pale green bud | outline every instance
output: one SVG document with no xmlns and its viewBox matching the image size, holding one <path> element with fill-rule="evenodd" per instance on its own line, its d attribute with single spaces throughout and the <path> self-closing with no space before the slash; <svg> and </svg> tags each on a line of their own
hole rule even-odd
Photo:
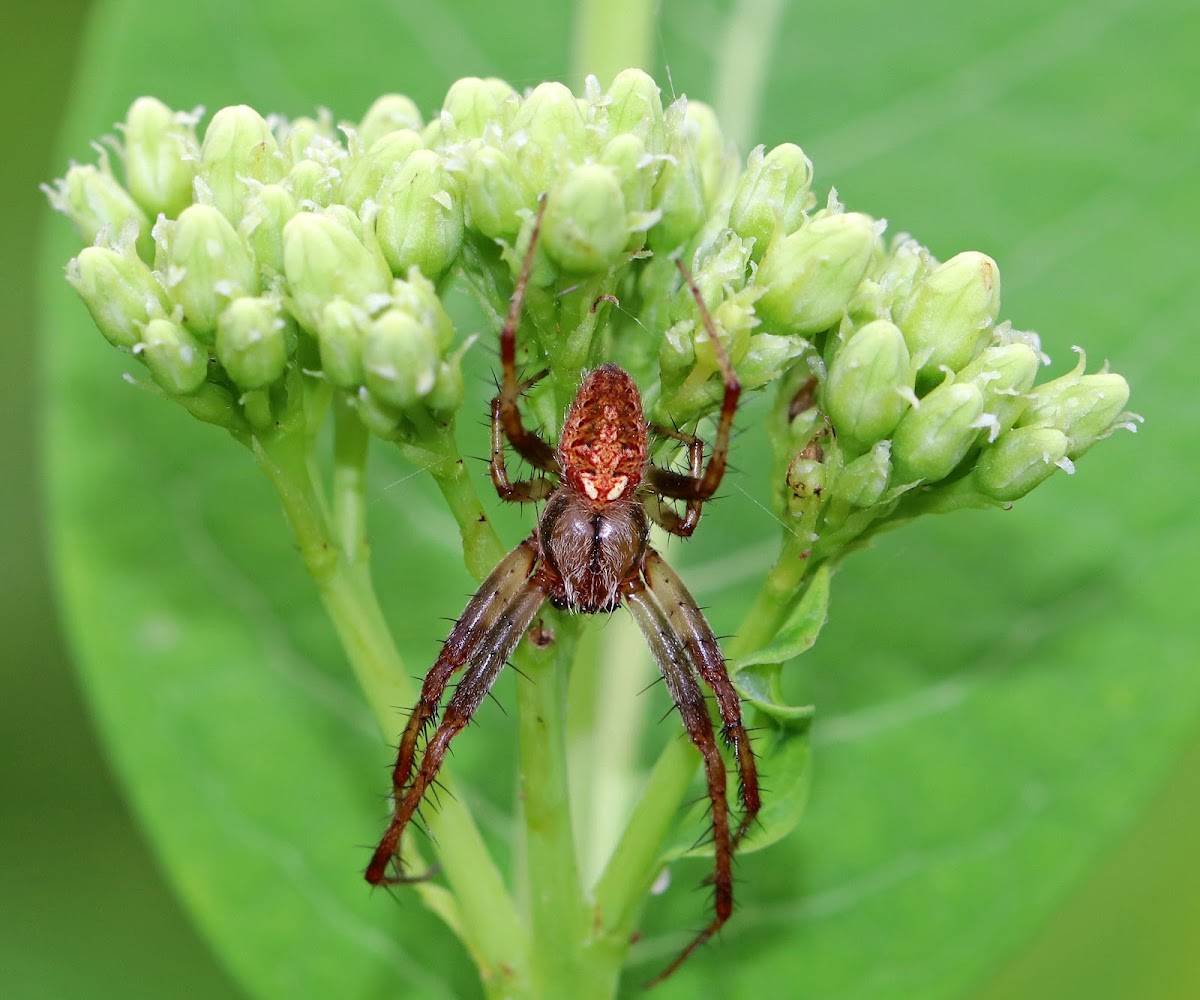
<svg viewBox="0 0 1200 1000">
<path fill-rule="evenodd" d="M 667 110 L 664 119 L 667 158 L 653 188 L 652 205 L 661 212 L 661 218 L 648 232 L 648 243 L 655 252 L 666 254 L 676 251 L 691 240 L 704 222 L 706 213 L 704 181 L 695 143 L 689 133 L 686 101 L 675 101 Z"/>
<path fill-rule="evenodd" d="M 369 148 L 386 134 L 399 130 L 410 130 L 418 132 L 423 128 L 423 119 L 415 103 L 405 95 L 382 95 L 369 108 L 357 129 L 357 133 L 365 147 Z"/>
<path fill-rule="evenodd" d="M 1117 426 L 1133 426 L 1120 420 L 1130 393 L 1127 381 L 1116 373 L 1102 372 L 1090 375 L 1082 374 L 1087 358 L 1081 353 L 1080 362 L 1072 372 L 1033 389 L 1028 407 L 1018 420 L 1018 427 L 1050 427 L 1062 431 L 1068 438 L 1067 457 L 1077 458 L 1099 439 L 1108 436 Z"/>
<path fill-rule="evenodd" d="M 799 147 L 790 143 L 776 147 L 764 156 L 764 146 L 757 147 L 749 156 L 746 169 L 737 181 L 730 210 L 729 223 L 732 229 L 745 239 L 754 239 L 753 257 L 759 261 L 775 236 L 786 236 L 800 228 L 806 211 L 815 202 L 809 188 L 812 176 L 812 164 Z"/>
<path fill-rule="evenodd" d="M 933 390 L 903 416 L 894 433 L 892 454 L 897 483 L 905 484 L 917 481 L 935 482 L 943 479 L 953 471 L 977 438 L 983 406 L 982 390 L 973 382 L 951 382 L 947 380 Z"/>
<path fill-rule="evenodd" d="M 465 204 L 466 225 L 490 239 L 513 243 L 521 230 L 522 221 L 517 212 L 526 206 L 525 196 L 516 173 L 516 168 L 510 157 L 500 149 L 484 146 L 472 157 L 468 170 Z"/>
<path fill-rule="evenodd" d="M 835 486 L 838 500 L 857 508 L 869 508 L 881 500 L 887 488 L 891 474 L 891 455 L 892 441 L 880 440 L 868 451 L 847 464 L 838 477 Z"/>
<path fill-rule="evenodd" d="M 715 113 L 710 106 L 700 101 L 686 100 L 684 129 L 687 142 L 694 152 L 700 174 L 703 196 L 706 206 L 713 207 L 737 168 L 737 162 L 725 140 Z"/>
<path fill-rule="evenodd" d="M 1056 468 L 1062 468 L 1069 472 L 1075 471 L 1067 456 L 1069 444 L 1067 436 L 1058 429 L 1037 427 L 1020 427 L 1002 434 L 998 440 L 981 453 L 973 474 L 974 484 L 980 492 L 998 501 L 1011 502 L 1027 494 L 1052 474 Z"/>
<path fill-rule="evenodd" d="M 423 275 L 418 268 L 412 267 L 405 279 L 397 278 L 392 285 L 391 304 L 393 308 L 402 310 L 419 321 L 433 332 L 439 351 L 447 350 L 453 341 L 455 332 L 453 322 L 445 309 L 432 281 Z"/>
<path fill-rule="evenodd" d="M 153 258 L 153 240 L 147 215 L 132 197 L 111 174 L 105 158 L 100 167 L 74 164 L 62 179 L 56 181 L 54 187 L 42 186 L 52 206 L 71 220 L 83 242 L 89 245 L 94 244 L 103 231 L 115 242 L 132 225 L 136 225 L 136 242 L 139 255 L 145 261 Z"/>
<path fill-rule="evenodd" d="M 876 320 L 855 331 L 837 353 L 830 366 L 825 391 L 825 407 L 843 445 L 850 453 L 860 453 L 890 435 L 900 422 L 914 397 L 910 358 L 901 331 L 887 320 Z"/>
<path fill-rule="evenodd" d="M 83 300 L 99 330 L 110 343 L 119 348 L 132 349 L 141 339 L 140 328 L 152 319 L 164 317 L 168 306 L 167 295 L 148 267 L 131 249 L 117 250 L 108 247 L 93 246 L 84 248 L 66 267 L 66 278 Z"/>
<path fill-rule="evenodd" d="M 152 219 L 162 212 L 170 218 L 176 217 L 192 200 L 192 188 L 199 148 L 190 117 L 173 112 L 163 103 L 152 97 L 140 97 L 131 105 L 124 124 L 125 148 L 125 177 L 129 191 Z"/>
<path fill-rule="evenodd" d="M 613 169 L 599 164 L 589 164 L 573 169 L 563 183 L 550 191 L 542 226 L 542 240 L 547 256 L 565 271 L 573 273 L 602 272 L 623 261 L 629 232 L 623 195 Z"/>
<path fill-rule="evenodd" d="M 212 194 L 213 202 L 226 218 L 235 225 L 240 222 L 248 192 L 247 180 L 256 180 L 266 185 L 281 180 L 287 171 L 287 163 L 268 124 L 257 112 L 245 105 L 222 108 L 215 114 L 207 127 L 201 149 L 200 176 Z"/>
<path fill-rule="evenodd" d="M 369 317 L 365 309 L 341 298 L 337 298 L 325 305 L 317 329 L 318 343 L 322 369 L 332 384 L 344 389 L 354 388 L 362 384 L 364 380 L 362 353 Z"/>
<path fill-rule="evenodd" d="M 1012 342 L 987 348 L 961 370 L 957 378 L 962 381 L 973 381 L 983 390 L 985 415 L 990 416 L 986 438 L 991 441 L 1014 425 L 1029 403 L 1028 393 L 1034 382 L 1041 361 L 1037 353 L 1028 343 Z"/>
<path fill-rule="evenodd" d="M 627 210 L 636 213 L 645 213 L 650 207 L 653 186 L 661 167 L 661 161 L 648 157 L 642 139 L 633 134 L 625 133 L 616 136 L 605 145 L 600 154 L 600 162 L 613 169 L 620 185 Z M 652 223 L 658 219 L 656 215 L 648 221 Z"/>
<path fill-rule="evenodd" d="M 588 150 L 588 138 L 585 120 L 571 91 L 561 83 L 550 82 L 539 84 L 521 104 L 512 122 L 511 131 L 514 136 L 523 136 L 525 140 L 516 150 L 516 157 L 526 189 L 533 194 L 550 189 L 561 172 L 571 165 L 583 162 Z"/>
<path fill-rule="evenodd" d="M 327 111 L 320 120 L 304 116 L 285 123 L 279 138 L 282 150 L 289 162 L 294 165 L 308 159 L 326 160 L 332 155 L 335 144 L 339 147 Z"/>
<path fill-rule="evenodd" d="M 283 231 L 286 224 L 299 211 L 296 201 L 289 189 L 277 184 L 255 187 L 250 193 L 245 204 L 243 218 L 238 228 L 239 234 L 247 244 L 261 272 L 266 276 L 278 275 L 283 272 Z"/>
<path fill-rule="evenodd" d="M 825 493 L 828 477 L 827 468 L 819 458 L 806 457 L 814 449 L 810 447 L 804 449 L 790 464 L 786 477 L 786 502 L 788 513 L 801 522 L 799 531 L 811 531 L 826 500 Z"/>
<path fill-rule="evenodd" d="M 877 279 L 880 289 L 881 306 L 889 311 L 893 320 L 900 307 L 908 302 L 915 285 L 937 267 L 938 263 L 927 250 L 911 237 L 902 234 L 895 238 L 887 255 L 882 262 Z"/>
<path fill-rule="evenodd" d="M 226 217 L 214 205 L 194 204 L 183 211 L 172 227 L 166 251 L 166 283 L 171 300 L 183 309 L 183 323 L 205 343 L 211 343 L 219 315 L 233 298 L 256 294 L 259 289 L 257 271 L 248 250 Z"/>
<path fill-rule="evenodd" d="M 750 337 L 745 351 L 737 365 L 737 375 L 743 389 L 750 390 L 763 386 L 781 376 L 795 358 L 800 357 L 809 346 L 804 340 L 794 337 L 784 337 L 763 333 Z"/>
<path fill-rule="evenodd" d="M 376 231 L 385 257 L 394 274 L 403 275 L 415 264 L 427 275 L 435 279 L 448 269 L 461 250 L 463 235 L 463 207 L 458 181 L 446 168 L 441 157 L 429 150 L 416 150 L 388 179 L 379 193 L 380 209 L 376 224 Z"/>
<path fill-rule="evenodd" d="M 284 179 L 282 183 L 292 194 L 299 206 L 312 210 L 326 207 L 334 203 L 339 176 L 338 170 L 310 158 L 297 162 Z"/>
<path fill-rule="evenodd" d="M 292 218 L 283 229 L 284 269 L 292 299 L 292 311 L 301 325 L 310 331 L 316 331 L 321 314 L 328 302 L 340 296 L 354 303 L 366 303 L 370 297 L 384 295 L 390 287 L 391 277 L 378 259 L 349 228 L 330 216 L 311 213 L 300 213 Z"/>
<path fill-rule="evenodd" d="M 771 245 L 757 273 L 756 284 L 767 288 L 758 304 L 758 312 L 764 323 L 776 332 L 812 334 L 831 328 L 839 323 L 879 244 L 878 225 L 868 216 L 857 213 L 844 213 L 815 218 L 790 235 Z"/>
<path fill-rule="evenodd" d="M 287 325 L 280 301 L 272 296 L 251 298 L 245 297 L 236 299 L 224 310 L 219 318 L 215 342 L 216 356 L 233 382 L 242 390 L 260 389 L 271 385 L 283 375 L 288 359 Z"/>
<path fill-rule="evenodd" d="M 664 149 L 664 117 L 660 89 L 651 76 L 639 69 L 627 69 L 616 75 L 608 91 L 609 100 L 607 114 L 610 135 L 632 134 L 640 139 L 647 152 L 659 155 Z"/>
<path fill-rule="evenodd" d="M 693 368 L 696 362 L 695 343 L 697 324 L 694 320 L 689 319 L 672 324 L 665 332 L 660 343 L 658 359 L 663 383 L 669 385 L 677 385 Z"/>
<path fill-rule="evenodd" d="M 981 253 L 969 251 L 957 255 L 939 266 L 916 284 L 909 299 L 897 312 L 897 323 L 903 331 L 912 357 L 921 365 L 918 380 L 926 385 L 936 380 L 943 365 L 957 372 L 971 361 L 987 341 L 999 310 L 1000 300 L 1000 276 L 995 261 Z"/>
<path fill-rule="evenodd" d="M 438 362 L 437 373 L 433 388 L 423 401 L 436 420 L 447 421 L 461 408 L 465 399 L 465 386 L 462 373 L 460 357 L 456 356 Z"/>
<path fill-rule="evenodd" d="M 195 392 L 205 383 L 208 370 L 208 355 L 206 349 L 187 329 L 168 319 L 156 318 L 147 323 L 142 332 L 141 340 L 134 350 L 146 364 L 155 382 L 166 392 L 173 395 L 187 395 Z"/>
<path fill-rule="evenodd" d="M 725 230 L 717 239 L 701 248 L 697 253 L 697 260 L 691 278 L 711 313 L 715 310 L 727 294 L 744 288 L 751 252 L 751 245 L 729 230 Z M 691 318 L 699 321 L 701 317 L 689 284 L 683 282 L 672 299 L 670 313 L 673 320 Z"/>
<path fill-rule="evenodd" d="M 417 150 L 423 148 L 423 142 L 419 133 L 410 129 L 402 129 L 384 135 L 355 158 L 348 170 L 342 188 L 342 199 L 351 209 L 358 211 L 367 199 L 378 201 L 379 191 L 389 173 Z"/>
<path fill-rule="evenodd" d="M 459 141 L 482 137 L 487 126 L 494 123 L 499 125 L 505 117 L 505 106 L 510 104 L 515 111 L 518 100 L 517 94 L 507 82 L 496 78 L 484 79 L 470 77 L 457 80 L 449 89 L 443 102 L 443 112 L 453 122 L 455 138 Z"/>
<path fill-rule="evenodd" d="M 388 309 L 369 324 L 363 346 L 363 363 L 366 385 L 370 392 L 389 405 L 401 408 L 413 405 L 433 390 L 438 372 L 439 358 L 434 332 L 417 319 L 400 310 Z"/>
</svg>

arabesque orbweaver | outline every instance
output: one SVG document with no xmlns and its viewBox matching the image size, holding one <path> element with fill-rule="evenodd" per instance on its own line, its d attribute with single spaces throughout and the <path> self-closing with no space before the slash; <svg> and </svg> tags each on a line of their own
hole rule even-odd
<svg viewBox="0 0 1200 1000">
<path fill-rule="evenodd" d="M 412 877 L 387 871 L 399 858 L 400 839 L 441 767 L 452 739 L 467 725 L 544 603 L 580 614 L 609 613 L 624 603 L 640 627 L 691 739 L 702 757 L 712 813 L 714 916 L 658 978 L 665 978 L 727 921 L 733 909 L 732 853 L 761 808 L 757 772 L 739 701 L 713 631 L 680 578 L 648 542 L 651 520 L 673 535 L 690 536 L 723 477 L 740 386 L 700 294 L 682 262 L 677 264 L 693 295 L 722 372 L 724 391 L 713 450 L 705 466 L 703 441 L 693 435 L 647 425 L 638 388 L 625 370 L 608 362 L 587 373 L 567 411 L 557 450 L 523 424 L 518 403 L 523 392 L 547 373 L 520 382 L 516 370 L 516 334 L 545 205 L 543 198 L 500 337 L 502 384 L 491 405 L 491 477 L 501 500 L 518 503 L 546 502 L 535 531 L 500 561 L 466 606 L 425 679 L 399 745 L 393 776 L 394 814 L 364 874 L 373 886 L 411 881 Z M 715 694 L 725 740 L 732 746 L 738 767 L 743 813 L 736 832 L 730 831 L 726 772 L 700 680 Z M 649 432 L 682 441 L 689 453 L 688 474 L 662 468 L 649 461 Z M 464 667 L 464 673 L 417 765 L 418 738 L 435 719 L 448 681 Z M 505 463 L 505 441 L 541 475 L 527 480 L 510 481 Z M 667 503 L 669 499 L 685 503 L 682 516 Z"/>
</svg>

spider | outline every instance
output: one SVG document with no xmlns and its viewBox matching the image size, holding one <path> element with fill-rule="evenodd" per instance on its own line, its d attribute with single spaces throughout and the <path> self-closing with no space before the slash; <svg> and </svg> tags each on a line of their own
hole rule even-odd
<svg viewBox="0 0 1200 1000">
<path fill-rule="evenodd" d="M 568 409 L 557 449 L 524 425 L 518 404 L 521 395 L 547 372 L 520 382 L 516 370 L 516 334 L 545 206 L 543 197 L 500 337 L 502 381 L 491 405 L 491 479 L 502 501 L 545 504 L 535 531 L 502 559 L 465 607 L 428 674 L 402 736 L 393 773 L 394 814 L 365 872 L 366 881 L 376 886 L 417 880 L 401 871 L 398 853 L 401 837 L 441 767 L 452 739 L 468 724 L 509 657 L 547 600 L 557 608 L 584 614 L 609 613 L 624 603 L 640 627 L 705 768 L 715 857 L 713 917 L 654 982 L 664 979 L 726 922 L 733 909 L 732 853 L 761 808 L 756 768 L 739 701 L 713 631 L 680 578 L 648 542 L 650 521 L 676 536 L 689 537 L 723 477 L 740 386 L 697 287 L 682 262 L 677 264 L 693 295 L 722 369 L 724 392 L 713 450 L 705 466 L 703 442 L 697 436 L 646 424 L 640 393 L 630 375 L 613 363 L 602 364 L 586 375 Z M 719 751 L 701 680 L 714 692 L 725 739 L 734 748 L 743 813 L 736 832 L 729 827 L 726 766 Z M 659 467 L 648 460 L 650 432 L 682 442 L 689 454 L 688 474 Z M 417 765 L 418 738 L 435 719 L 449 679 L 466 668 Z M 528 480 L 510 480 L 505 461 L 505 441 L 540 474 Z M 666 501 L 683 501 L 682 515 Z"/>
</svg>

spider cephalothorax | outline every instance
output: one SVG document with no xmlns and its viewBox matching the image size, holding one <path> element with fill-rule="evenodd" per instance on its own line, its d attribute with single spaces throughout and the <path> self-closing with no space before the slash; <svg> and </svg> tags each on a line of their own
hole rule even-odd
<svg viewBox="0 0 1200 1000">
<path fill-rule="evenodd" d="M 760 803 L 756 769 L 737 696 L 713 632 L 685 586 L 648 541 L 651 521 L 677 536 L 692 535 L 704 502 L 713 496 L 724 474 L 732 421 L 741 389 L 698 291 L 681 265 L 720 363 L 725 390 L 712 452 L 705 466 L 703 443 L 692 435 L 647 425 L 634 379 L 615 364 L 603 364 L 587 374 L 567 412 L 557 449 L 524 426 L 518 405 L 522 392 L 546 373 L 523 382 L 516 376 L 515 337 L 541 219 L 539 214 L 501 336 L 502 384 L 492 403 L 491 476 L 501 499 L 519 503 L 546 501 L 535 531 L 502 559 L 469 602 L 428 674 L 401 739 L 393 775 L 394 815 L 365 872 L 372 885 L 407 881 L 399 862 L 400 838 L 441 766 L 451 740 L 467 724 L 544 603 L 583 614 L 609 612 L 624 603 L 642 630 L 690 737 L 702 757 L 710 802 L 715 861 L 713 918 L 661 975 L 665 977 L 725 922 L 732 912 L 732 859 L 734 847 L 756 817 Z M 726 770 L 701 682 L 714 693 L 722 724 L 721 735 L 732 746 L 738 767 L 743 815 L 736 831 L 730 830 Z M 648 460 L 650 432 L 675 439 L 688 448 L 689 469 L 686 474 L 659 467 Z M 434 719 L 449 679 L 465 670 L 417 764 L 417 740 Z M 541 474 L 527 480 L 510 481 L 506 465 L 506 443 Z M 671 500 L 684 502 L 682 515 L 669 504 Z"/>
</svg>

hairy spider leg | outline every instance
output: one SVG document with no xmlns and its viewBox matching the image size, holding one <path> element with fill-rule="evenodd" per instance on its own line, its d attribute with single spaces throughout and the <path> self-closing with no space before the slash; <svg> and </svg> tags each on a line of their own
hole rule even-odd
<svg viewBox="0 0 1200 1000">
<path fill-rule="evenodd" d="M 673 699 L 678 707 L 687 734 L 702 757 L 711 805 L 715 868 L 712 881 L 714 892 L 714 917 L 660 974 L 645 985 L 653 986 L 669 977 L 699 947 L 712 937 L 732 914 L 733 904 L 732 841 L 728 815 L 727 778 L 724 760 L 719 751 L 706 700 L 697 679 L 682 637 L 676 632 L 658 599 L 637 576 L 625 583 L 623 590 L 627 605 L 642 632 Z"/>
<path fill-rule="evenodd" d="M 531 232 L 529 244 L 509 305 L 509 310 L 500 337 L 502 372 L 501 390 L 493 401 L 493 417 L 499 420 L 505 435 L 516 451 L 533 466 L 541 471 L 558 474 L 559 467 L 554 449 L 542 439 L 538 433 L 524 426 L 518 404 L 522 389 L 516 374 L 516 334 L 529 281 L 536 247 L 546 207 L 546 199 L 544 195 L 539 198 L 539 209 Z"/>
<path fill-rule="evenodd" d="M 704 501 L 693 497 L 686 502 L 684 515 L 680 515 L 657 494 L 650 492 L 644 495 L 645 507 L 649 516 L 664 530 L 681 537 L 690 537 L 699 522 Z M 691 479 L 699 481 L 703 473 L 703 441 L 697 436 L 652 423 L 649 430 L 656 435 L 677 440 L 687 445 L 689 454 L 689 474 Z"/>
<path fill-rule="evenodd" d="M 689 476 L 651 465 L 647 471 L 646 482 L 652 491 L 671 499 L 702 502 L 711 498 L 717 490 L 725 472 L 733 419 L 741 392 L 741 387 L 724 346 L 719 340 L 713 321 L 700 292 L 686 266 L 680 259 L 675 262 L 697 304 L 704 326 L 717 358 L 725 385 L 722 404 L 713 449 L 703 476 Z"/>
<path fill-rule="evenodd" d="M 682 580 L 656 550 L 649 548 L 644 559 L 643 572 L 647 585 L 662 606 L 672 630 L 682 640 L 689 658 L 702 678 L 715 695 L 723 726 L 723 735 L 732 746 L 739 771 L 743 816 L 732 841 L 735 847 L 753 823 L 761 807 L 761 800 L 754 754 L 743 722 L 740 700 L 726 669 L 723 654 L 709 624 Z"/>
<path fill-rule="evenodd" d="M 394 815 L 365 872 L 366 880 L 374 885 L 406 881 L 404 877 L 388 877 L 387 868 L 397 854 L 401 836 L 430 782 L 436 776 L 449 741 L 467 722 L 546 597 L 548 584 L 534 570 L 538 554 L 537 541 L 531 537 L 519 544 L 496 567 L 468 603 L 423 682 L 421 692 L 401 739 L 393 775 Z M 469 661 L 475 664 L 459 685 L 446 710 L 442 724 L 426 746 L 424 757 L 414 780 L 413 771 L 418 740 L 426 725 L 435 717 L 448 680 Z"/>
<path fill-rule="evenodd" d="M 491 401 L 491 451 L 489 466 L 493 484 L 500 498 L 507 502 L 520 504 L 541 501 L 547 498 L 556 487 L 554 480 L 545 476 L 536 476 L 529 479 L 513 481 L 509 479 L 504 451 L 506 436 L 501 415 L 502 397 L 499 393 Z M 517 386 L 518 396 L 549 373 L 546 369 L 525 380 Z"/>
</svg>

